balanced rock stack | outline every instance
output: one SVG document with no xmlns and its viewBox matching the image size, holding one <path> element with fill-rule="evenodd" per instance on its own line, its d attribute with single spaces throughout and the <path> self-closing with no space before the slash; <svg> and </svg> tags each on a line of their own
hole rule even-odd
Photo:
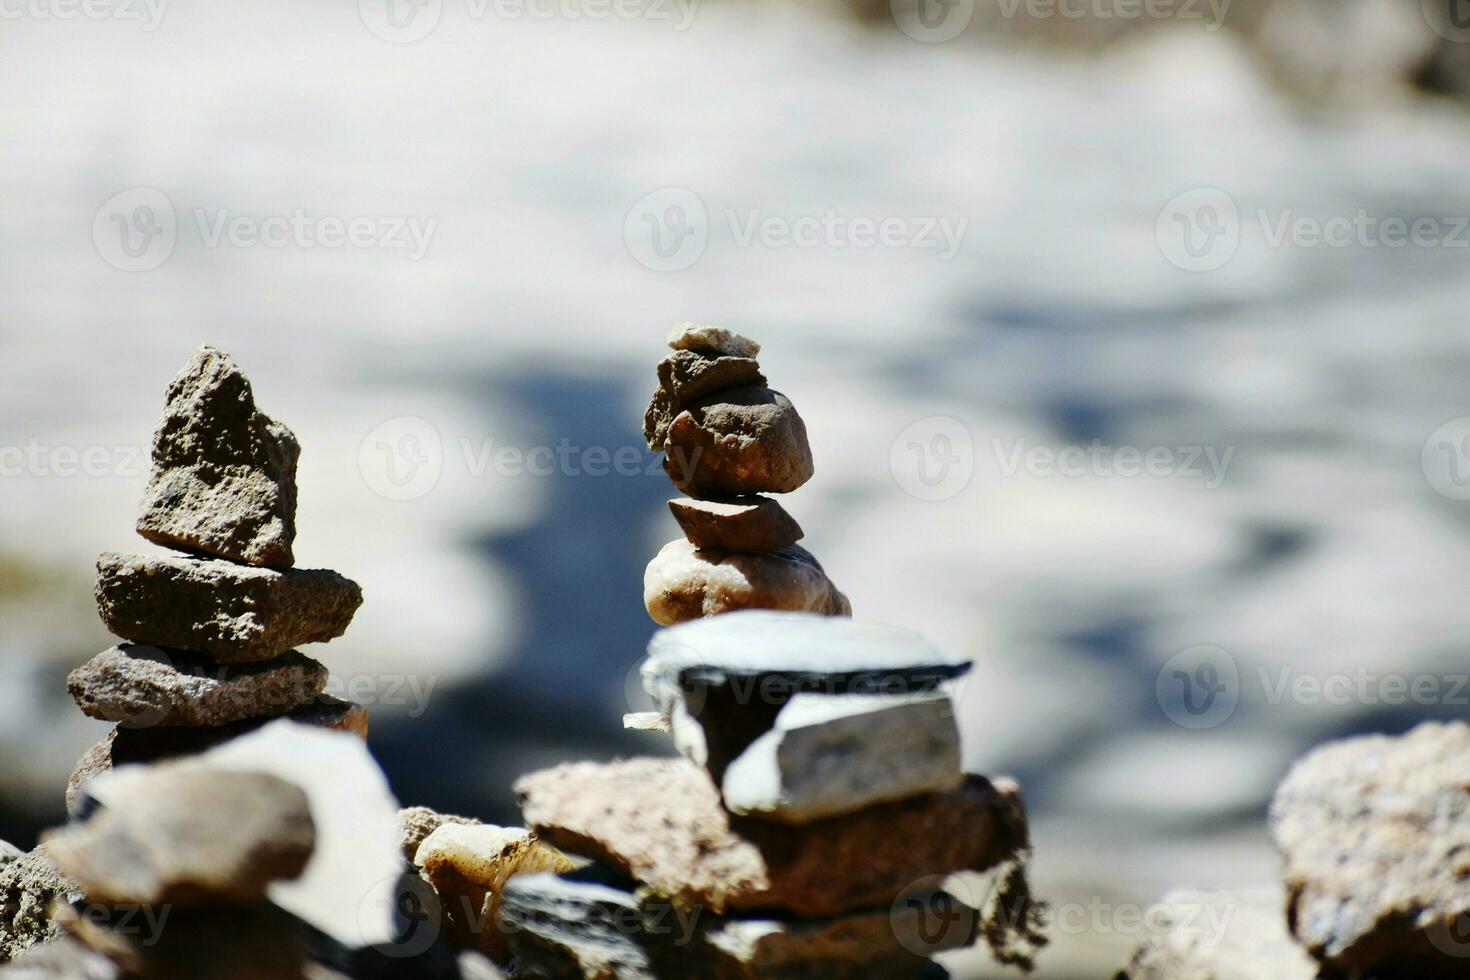
<svg viewBox="0 0 1470 980">
<path fill-rule="evenodd" d="M 814 555 L 796 544 L 804 532 L 777 500 L 763 494 L 792 492 L 813 476 L 813 462 L 804 422 L 786 395 L 768 388 L 756 359 L 760 345 L 727 329 L 686 323 L 675 327 L 667 340 L 674 353 L 658 364 L 659 385 L 645 414 L 644 435 L 650 450 L 664 453 L 664 470 L 686 497 L 670 501 L 670 508 L 686 536 L 663 547 L 645 572 L 645 603 L 652 618 L 662 626 L 737 609 L 763 608 L 851 616 L 849 601 L 833 584 Z"/>
<path fill-rule="evenodd" d="M 127 641 L 98 655 L 68 676 L 69 691 L 84 713 L 118 726 L 79 760 L 68 788 L 68 809 L 78 811 L 88 780 L 122 762 L 140 762 L 196 753 L 281 716 L 366 737 L 367 713 L 358 706 L 323 695 L 327 668 L 293 649 L 301 644 L 328 640 L 343 634 L 363 598 L 358 585 L 333 571 L 293 569 L 298 445 L 292 432 L 256 409 L 250 383 L 227 355 L 207 345 L 198 349 L 167 389 L 165 412 L 152 443 L 152 470 L 136 528 L 142 536 L 181 554 L 138 556 L 103 553 L 97 564 L 96 598 L 101 618 L 110 631 Z"/>
<path fill-rule="evenodd" d="M 1038 912 L 1025 886 L 1028 824 L 1016 786 L 963 773 L 954 714 L 947 688 L 971 663 L 944 655 L 913 632 L 800 613 L 745 610 L 660 630 L 651 643 L 641 677 L 684 758 L 568 764 L 526 776 L 515 787 L 527 824 L 542 840 L 590 862 L 572 873 L 525 875 L 507 881 L 500 914 L 520 971 L 546 977 L 909 977 L 933 975 L 932 954 L 986 940 L 1000 960 L 1024 965 L 1044 939 L 1036 931 Z M 954 889 L 949 876 L 990 871 L 994 889 Z"/>
</svg>

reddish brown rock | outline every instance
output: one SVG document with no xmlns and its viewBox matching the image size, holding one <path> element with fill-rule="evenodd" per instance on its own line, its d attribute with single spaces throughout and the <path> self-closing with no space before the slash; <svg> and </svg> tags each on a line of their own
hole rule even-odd
<svg viewBox="0 0 1470 980">
<path fill-rule="evenodd" d="M 1018 790 L 971 775 L 959 789 L 876 806 L 847 816 L 796 826 L 733 816 L 721 807 L 717 788 L 703 769 L 685 760 L 637 759 L 606 764 L 574 763 L 532 774 L 519 781 L 515 788 L 527 822 L 541 838 L 566 851 L 595 859 L 647 885 L 654 893 L 693 908 L 785 910 L 803 917 L 829 917 L 860 909 L 885 907 L 920 878 L 967 870 L 984 871 L 1014 857 L 1028 846 L 1027 824 Z"/>
<path fill-rule="evenodd" d="M 684 532 L 686 538 L 699 549 L 742 554 L 760 554 L 779 551 L 794 544 L 803 537 L 803 530 L 775 498 L 757 495 L 724 501 L 679 498 L 669 501 L 670 510 Z"/>
<path fill-rule="evenodd" d="M 695 402 L 676 416 L 670 424 L 665 446 L 664 469 L 679 489 L 690 496 L 708 500 L 762 493 L 785 493 L 797 489 L 812 478 L 814 467 L 805 425 L 792 403 L 783 394 L 762 386 L 728 390 Z"/>
<path fill-rule="evenodd" d="M 738 610 L 761 609 L 812 613 L 828 616 L 851 616 L 851 606 L 845 595 L 838 590 L 815 557 L 797 544 L 770 554 L 750 555 L 698 550 L 689 540 L 678 539 L 665 546 L 646 568 L 644 582 L 645 606 L 654 621 L 664 626 Z"/>
</svg>

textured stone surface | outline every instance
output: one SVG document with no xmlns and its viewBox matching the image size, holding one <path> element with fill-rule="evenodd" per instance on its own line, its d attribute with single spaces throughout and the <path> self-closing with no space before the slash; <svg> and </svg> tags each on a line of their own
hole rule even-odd
<svg viewBox="0 0 1470 980">
<path fill-rule="evenodd" d="M 197 754 L 224 742 L 255 730 L 273 718 L 267 716 L 216 726 L 157 726 L 142 728 L 116 727 L 86 751 L 74 767 L 66 791 L 66 803 L 69 814 L 78 815 L 84 810 L 86 785 L 95 777 L 119 765 L 157 761 Z M 364 707 L 324 695 L 318 695 L 281 717 L 301 724 L 350 733 L 364 740 L 367 736 L 368 714 Z"/>
<path fill-rule="evenodd" d="M 1147 939 L 1142 942 L 1116 980 L 1315 980 L 1319 967 L 1287 932 L 1284 911 L 1285 897 L 1280 887 L 1255 890 L 1220 892 L 1179 891 L 1165 897 Z"/>
<path fill-rule="evenodd" d="M 290 430 L 257 411 L 250 383 L 227 355 L 207 345 L 198 349 L 167 388 L 165 413 L 156 431 L 152 449 L 153 470 L 142 501 L 137 530 L 145 538 L 163 546 L 259 565 L 285 568 L 292 566 L 296 503 L 295 476 L 300 447 Z"/>
<path fill-rule="evenodd" d="M 33 948 L 8 965 L 0 969 L 0 980 L 120 980 L 122 974 L 118 966 L 107 958 L 93 951 L 74 938 L 64 936 L 45 944 Z"/>
<path fill-rule="evenodd" d="M 754 740 L 718 774 L 724 805 L 733 812 L 796 824 L 851 813 L 871 805 L 928 793 L 952 790 L 962 782 L 960 739 L 952 702 L 946 694 L 896 698 L 879 695 L 798 694 L 780 709 L 772 729 Z M 702 728 L 711 723 L 712 711 L 699 718 Z M 707 746 L 712 741 L 701 734 L 697 743 Z M 681 714 L 683 723 L 694 723 L 690 715 Z"/>
<path fill-rule="evenodd" d="M 756 495 L 727 501 L 704 501 L 693 498 L 678 498 L 669 502 L 670 509 L 687 538 L 696 548 L 730 553 L 755 554 L 779 551 L 794 544 L 803 537 L 805 532 L 775 498 Z"/>
<path fill-rule="evenodd" d="M 417 850 L 422 841 L 442 825 L 479 825 L 481 821 L 475 818 L 441 813 L 428 807 L 416 806 L 400 810 L 398 816 L 401 832 L 401 839 L 404 856 L 409 863 L 413 863 Z"/>
<path fill-rule="evenodd" d="M 684 322 L 673 326 L 666 339 L 669 347 L 676 350 L 690 350 L 714 356 L 725 355 L 749 358 L 757 357 L 761 348 L 759 343 L 727 328 Z"/>
<path fill-rule="evenodd" d="M 1402 737 L 1369 736 L 1328 744 L 1300 760 L 1281 784 L 1271 805 L 1271 828 L 1283 858 L 1288 922 L 1295 936 L 1313 955 L 1345 973 L 1360 975 L 1391 969 L 1414 977 L 1465 976 L 1470 956 L 1470 725 L 1425 723 Z"/>
<path fill-rule="evenodd" d="M 49 914 L 53 901 L 70 902 L 82 897 L 81 887 L 59 870 L 50 855 L 50 847 L 43 843 L 35 849 L 10 862 L 0 869 L 0 964 L 13 959 L 32 947 L 55 938 L 58 929 Z"/>
<path fill-rule="evenodd" d="M 957 790 L 874 807 L 852 815 L 799 826 L 733 816 L 723 809 L 715 786 L 703 769 L 685 760 L 635 759 L 606 764 L 574 763 L 535 773 L 517 781 L 516 791 L 528 824 L 541 838 L 571 853 L 595 859 L 649 886 L 653 892 L 688 907 L 707 906 L 718 913 L 728 909 L 784 909 L 805 917 L 829 917 L 864 908 L 884 907 L 915 881 L 928 875 L 989 868 L 1010 858 L 1028 845 L 1024 809 L 1014 787 L 998 788 L 982 777 L 972 776 Z"/>
<path fill-rule="evenodd" d="M 574 864 L 563 854 L 539 840 L 529 830 L 488 825 L 442 824 L 420 843 L 414 861 L 422 876 L 432 885 L 437 893 L 449 936 L 460 945 L 478 947 L 494 959 L 503 960 L 509 955 L 509 946 L 497 918 L 506 882 L 514 875 L 571 870 Z"/>
<path fill-rule="evenodd" d="M 749 609 L 770 609 L 813 613 L 826 616 L 851 616 L 851 606 L 845 595 L 839 591 L 815 557 L 797 544 L 767 555 L 735 554 L 700 550 L 682 537 L 665 545 L 646 568 L 644 580 L 645 605 L 654 622 L 666 626 L 715 615 Z"/>
<path fill-rule="evenodd" d="M 792 403 L 779 392 L 761 386 L 727 390 L 695 402 L 672 419 L 665 444 L 665 470 L 681 491 L 696 498 L 724 498 L 750 494 L 791 492 L 812 478 L 814 467 L 805 425 Z"/>
<path fill-rule="evenodd" d="M 7 841 L 0 840 L 0 870 L 22 856 L 25 852 Z"/>
<path fill-rule="evenodd" d="M 81 709 L 91 717 L 136 727 L 165 726 L 216 726 L 245 719 L 284 713 L 322 691 L 329 676 L 325 667 L 294 650 L 267 662 L 227 665 L 215 664 L 202 655 L 125 643 L 101 653 L 67 675 L 68 690 Z"/>
<path fill-rule="evenodd" d="M 58 866 L 79 883 L 91 900 L 108 904 L 125 903 L 191 905 L 259 900 L 270 882 L 299 875 L 313 851 L 315 834 L 307 799 L 300 787 L 263 773 L 215 771 L 174 763 L 151 767 L 124 783 L 91 818 L 58 831 L 49 839 L 50 851 Z"/>
<path fill-rule="evenodd" d="M 96 596 L 102 621 L 112 633 L 135 642 L 207 653 L 224 663 L 266 660 L 302 644 L 329 640 L 344 633 L 362 600 L 361 588 L 349 579 L 329 570 L 277 570 L 242 566 L 225 561 L 180 557 L 125 556 L 109 553 L 99 557 Z"/>
<path fill-rule="evenodd" d="M 644 435 L 649 449 L 662 452 L 672 419 L 695 401 L 728 389 L 765 386 L 766 380 L 760 371 L 758 362 L 750 357 L 710 356 L 690 350 L 678 350 L 657 365 L 659 384 L 645 413 Z"/>
</svg>

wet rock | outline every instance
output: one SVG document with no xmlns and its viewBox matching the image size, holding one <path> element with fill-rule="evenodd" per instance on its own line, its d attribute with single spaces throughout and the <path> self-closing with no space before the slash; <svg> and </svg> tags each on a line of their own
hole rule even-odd
<svg viewBox="0 0 1470 980">
<path fill-rule="evenodd" d="M 744 609 L 769 609 L 816 613 L 825 616 L 851 616 L 851 606 L 845 595 L 838 590 L 815 557 L 797 544 L 770 554 L 750 555 L 698 550 L 691 542 L 681 538 L 666 544 L 645 569 L 644 602 L 653 621 L 666 626 Z"/>
<path fill-rule="evenodd" d="M 772 729 L 759 736 L 725 767 L 719 777 L 724 804 L 731 812 L 797 824 L 852 813 L 875 804 L 953 789 L 963 781 L 959 733 L 951 700 L 945 695 L 910 696 L 797 694 L 779 710 Z M 696 742 L 707 745 L 710 739 L 701 732 Z M 681 713 L 678 717 L 688 724 L 690 716 Z M 698 721 L 708 724 L 710 712 Z"/>
<path fill-rule="evenodd" d="M 765 386 L 766 380 L 760 371 L 758 362 L 752 358 L 722 355 L 710 356 L 690 350 L 678 350 L 659 364 L 657 369 L 659 384 L 645 413 L 644 436 L 650 450 L 662 452 L 672 419 L 695 401 L 728 389 Z"/>
<path fill-rule="evenodd" d="M 217 726 L 246 719 L 283 713 L 323 691 L 328 675 L 327 668 L 294 650 L 266 662 L 220 665 L 202 655 L 125 643 L 101 653 L 68 675 L 68 690 L 83 712 L 97 719 L 123 723 L 132 727 L 167 726 Z"/>
<path fill-rule="evenodd" d="M 669 502 L 670 509 L 689 541 L 698 549 L 741 554 L 760 554 L 779 551 L 792 545 L 802 538 L 804 533 L 797 523 L 773 497 L 752 496 L 726 501 L 705 501 L 692 498 L 679 498 Z"/>
<path fill-rule="evenodd" d="M 107 777 L 117 784 L 103 807 L 85 821 L 57 831 L 49 840 L 50 852 L 58 867 L 78 882 L 91 900 L 105 904 L 184 905 L 247 902 L 262 898 L 269 882 L 299 876 L 313 851 L 315 832 L 305 793 L 292 783 L 263 773 L 212 771 L 175 763 L 131 771 L 131 778 Z"/>
<path fill-rule="evenodd" d="M 673 327 L 666 339 L 668 346 L 676 350 L 688 350 L 712 356 L 726 355 L 747 358 L 757 358 L 761 348 L 760 344 L 734 331 L 720 327 L 684 322 Z"/>
<path fill-rule="evenodd" d="M 805 426 L 791 401 L 780 393 L 765 387 L 747 387 L 724 391 L 695 402 L 671 420 L 665 446 L 665 470 L 682 492 L 697 498 L 725 498 L 750 494 L 791 492 L 806 483 L 815 471 Z"/>
<path fill-rule="evenodd" d="M 483 823 L 476 818 L 440 813 L 428 807 L 417 806 L 401 809 L 398 815 L 401 832 L 401 839 L 405 859 L 411 864 L 422 841 L 440 827 L 447 824 L 465 826 Z"/>
<path fill-rule="evenodd" d="M 57 929 L 50 912 L 53 902 L 72 902 L 84 897 L 80 886 L 59 869 L 50 855 L 50 847 L 44 843 L 0 868 L 0 964 L 9 961 L 35 946 L 56 938 Z"/>
<path fill-rule="evenodd" d="M 74 938 L 65 936 L 33 948 L 8 965 L 0 969 L 0 980 L 121 980 L 122 974 L 118 966 L 109 959 L 93 951 Z"/>
<path fill-rule="evenodd" d="M 1284 912 L 1285 898 L 1280 888 L 1218 892 L 1180 891 L 1164 897 L 1158 919 L 1116 980 L 1316 980 L 1319 967 L 1287 932 Z"/>
<path fill-rule="evenodd" d="M 127 556 L 109 553 L 99 557 L 96 596 L 101 619 L 112 633 L 135 642 L 207 653 L 220 662 L 231 663 L 266 660 L 304 643 L 328 641 L 344 633 L 362 600 L 361 588 L 350 580 L 330 570 L 275 570 L 195 558 Z"/>
<path fill-rule="evenodd" d="M 145 538 L 163 546 L 262 566 L 284 568 L 292 566 L 296 503 L 295 476 L 300 447 L 290 430 L 257 410 L 250 383 L 227 355 L 207 345 L 198 349 L 167 388 L 165 413 L 155 434 L 152 450 L 153 470 L 143 498 L 136 529 Z"/>
<path fill-rule="evenodd" d="M 885 907 L 917 879 L 965 870 L 984 870 L 1012 857 L 1027 846 L 1026 820 L 1019 795 L 1012 786 L 998 788 L 982 777 L 970 776 L 960 789 L 872 807 L 858 813 L 799 826 L 730 815 L 721 805 L 716 787 L 704 770 L 685 760 L 637 759 L 606 764 L 576 763 L 534 773 L 515 784 L 526 822 L 543 839 L 569 853 L 594 859 L 649 886 L 651 892 L 687 907 L 707 906 L 716 913 L 732 909 L 782 909 L 803 917 L 832 917 L 863 908 Z"/>
<path fill-rule="evenodd" d="M 1284 863 L 1288 923 L 1294 935 L 1318 959 L 1348 976 L 1463 977 L 1470 951 L 1470 857 L 1470 725 L 1425 723 L 1402 737 L 1369 736 L 1328 744 L 1299 761 L 1278 789 L 1271 806 L 1271 827 Z"/>
</svg>

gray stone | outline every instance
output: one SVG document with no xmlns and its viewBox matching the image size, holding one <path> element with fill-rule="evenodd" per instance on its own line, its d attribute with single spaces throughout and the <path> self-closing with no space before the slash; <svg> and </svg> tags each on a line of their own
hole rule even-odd
<svg viewBox="0 0 1470 980">
<path fill-rule="evenodd" d="M 695 401 L 728 389 L 765 386 L 766 378 L 761 374 L 758 362 L 752 358 L 721 355 L 710 356 L 690 350 L 678 350 L 657 365 L 659 384 L 645 413 L 644 435 L 650 450 L 662 452 L 672 419 Z"/>
<path fill-rule="evenodd" d="M 1283 858 L 1288 922 L 1296 938 L 1318 959 L 1349 976 L 1464 977 L 1470 954 L 1470 725 L 1427 723 L 1400 737 L 1370 736 L 1345 740 L 1320 747 L 1296 764 L 1280 786 L 1271 805 L 1271 829 Z"/>
<path fill-rule="evenodd" d="M 910 696 L 797 694 L 780 709 L 772 729 L 756 738 L 717 775 L 725 806 L 734 813 L 801 824 L 858 811 L 872 805 L 928 793 L 950 791 L 963 781 L 959 733 L 950 697 L 942 694 Z M 701 729 L 718 722 L 707 712 L 696 721 L 683 712 L 676 716 L 684 725 L 698 724 Z M 695 739 L 683 738 L 676 727 L 675 743 L 705 746 L 712 742 L 701 731 Z"/>
<path fill-rule="evenodd" d="M 7 841 L 0 840 L 0 870 L 9 864 L 22 856 L 25 852 Z"/>
<path fill-rule="evenodd" d="M 264 773 L 205 770 L 174 762 L 135 770 L 131 778 L 120 782 L 103 807 L 86 820 L 66 827 L 49 838 L 50 852 L 59 867 L 78 882 L 91 900 L 102 903 L 202 905 L 254 901 L 263 898 L 268 883 L 299 876 L 311 855 L 316 835 L 306 795 L 294 784 Z"/>
<path fill-rule="evenodd" d="M 300 446 L 289 429 L 256 410 L 251 384 L 228 356 L 210 346 L 200 347 L 167 388 L 165 412 L 155 434 L 152 450 L 153 470 L 143 498 L 136 529 L 144 538 L 166 547 L 264 566 L 287 568 L 293 564 L 292 546 L 295 533 L 296 490 L 295 479 Z"/>
<path fill-rule="evenodd" d="M 760 344 L 734 331 L 720 327 L 684 322 L 674 326 L 667 336 L 666 341 L 669 347 L 676 350 L 690 350 L 713 356 L 726 355 L 749 358 L 757 357 L 761 348 Z"/>
<path fill-rule="evenodd" d="M 698 549 L 729 553 L 756 554 L 779 551 L 794 544 L 805 535 L 798 524 L 775 498 L 757 495 L 725 501 L 708 501 L 686 498 L 670 500 L 669 507 L 688 540 Z"/>
<path fill-rule="evenodd" d="M 350 580 L 330 570 L 277 570 L 244 566 L 225 561 L 192 558 L 128 556 L 106 553 L 99 557 L 96 595 L 100 617 L 111 632 L 133 642 L 207 653 L 223 664 L 267 660 L 304 643 L 328 641 L 344 633 L 362 600 L 361 588 Z"/>
<path fill-rule="evenodd" d="M 229 665 L 215 664 L 202 655 L 126 643 L 103 652 L 68 675 L 68 689 L 79 707 L 91 717 L 136 727 L 165 726 L 216 726 L 251 718 L 285 713 L 323 690 L 329 673 L 321 664 L 293 650 L 267 662 Z"/>
<path fill-rule="evenodd" d="M 792 403 L 783 394 L 763 386 L 730 389 L 694 402 L 672 419 L 665 444 L 664 469 L 681 491 L 696 498 L 715 499 L 762 493 L 785 493 L 797 489 L 812 478 L 814 467 L 805 425 Z"/>
<path fill-rule="evenodd" d="M 35 849 L 10 862 L 0 869 L 0 964 L 14 959 L 33 947 L 54 939 L 59 931 L 50 913 L 54 902 L 71 902 L 84 897 L 80 886 L 62 872 L 51 858 L 49 846 L 43 843 Z"/>
<path fill-rule="evenodd" d="M 1179 891 L 1164 897 L 1147 936 L 1116 980 L 1314 980 L 1318 975 L 1318 966 L 1286 931 L 1284 892 L 1279 887 L 1254 890 L 1214 892 Z"/>
<path fill-rule="evenodd" d="M 693 543 L 681 538 L 667 544 L 645 569 L 644 594 L 646 609 L 657 624 L 667 626 L 700 618 L 749 609 L 769 609 L 811 613 L 824 616 L 851 616 L 851 604 L 811 553 L 797 545 L 767 554 L 731 554 L 697 549 Z"/>
<path fill-rule="evenodd" d="M 123 975 L 119 967 L 109 959 L 90 949 L 73 937 L 64 936 L 33 948 L 8 965 L 0 969 L 0 980 L 121 980 Z"/>
</svg>

